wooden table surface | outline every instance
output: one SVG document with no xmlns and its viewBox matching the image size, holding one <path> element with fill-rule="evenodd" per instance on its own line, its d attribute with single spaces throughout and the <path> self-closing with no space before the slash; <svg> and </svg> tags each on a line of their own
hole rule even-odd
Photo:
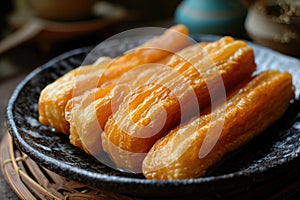
<svg viewBox="0 0 300 200">
<path fill-rule="evenodd" d="M 23 79 L 24 75 L 19 75 L 15 77 L 8 80 L 4 82 L 0 83 L 0 131 L 0 138 L 2 139 L 3 134 L 5 130 L 4 126 L 5 116 L 5 112 L 7 104 L 7 102 L 12 92 L 18 83 Z M 0 199 L 6 200 L 7 199 L 12 200 L 19 199 L 17 196 L 11 189 L 4 178 L 1 169 L 0 171 Z"/>
</svg>

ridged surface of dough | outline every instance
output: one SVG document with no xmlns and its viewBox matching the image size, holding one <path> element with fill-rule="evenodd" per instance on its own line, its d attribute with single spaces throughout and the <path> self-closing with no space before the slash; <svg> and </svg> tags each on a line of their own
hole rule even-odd
<svg viewBox="0 0 300 200">
<path fill-rule="evenodd" d="M 211 112 L 189 121 L 184 125 L 172 131 L 156 142 L 147 155 L 143 162 L 143 172 L 146 178 L 163 180 L 196 178 L 204 175 L 208 169 L 219 161 L 227 154 L 239 148 L 268 127 L 282 116 L 289 105 L 290 101 L 293 97 L 292 78 L 289 73 L 281 73 L 277 71 L 270 70 L 262 73 L 249 82 L 244 87 L 236 89 L 229 97 L 226 103 Z M 212 147 L 209 152 L 204 153 L 211 142 Z M 214 139 L 216 143 L 213 143 Z"/>
<path fill-rule="evenodd" d="M 124 73 L 140 65 L 157 61 L 189 45 L 188 31 L 186 27 L 182 25 L 176 25 L 167 30 L 165 33 L 160 36 L 154 38 L 137 48 L 130 51 L 104 64 L 97 64 L 87 67 L 81 67 L 70 72 L 47 86 L 41 93 L 39 100 L 39 120 L 42 124 L 51 126 L 55 128 L 57 132 L 61 132 L 69 135 L 69 124 L 65 119 L 65 108 L 68 101 L 72 98 L 81 95 L 87 90 L 99 87 L 109 86 Z"/>
<path fill-rule="evenodd" d="M 102 136 L 103 149 L 107 152 L 118 167 L 127 170 L 140 171 L 142 158 L 149 150 L 157 139 L 166 134 L 169 130 L 188 118 L 197 113 L 197 111 L 210 103 L 211 93 L 217 93 L 223 89 L 228 89 L 236 85 L 241 81 L 250 77 L 256 68 L 252 49 L 245 42 L 239 41 L 235 41 L 229 37 L 224 37 L 218 41 L 206 44 L 200 44 L 184 49 L 165 61 L 166 65 L 171 69 L 165 73 L 160 73 L 151 80 L 149 84 L 143 85 L 133 90 L 122 103 L 117 111 L 110 117 L 105 126 L 105 130 Z M 209 82 L 210 88 L 207 87 Z"/>
</svg>

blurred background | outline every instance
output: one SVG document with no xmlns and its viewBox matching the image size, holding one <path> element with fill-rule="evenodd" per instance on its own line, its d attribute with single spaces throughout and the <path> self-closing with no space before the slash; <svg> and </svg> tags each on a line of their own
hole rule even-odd
<svg viewBox="0 0 300 200">
<path fill-rule="evenodd" d="M 124 30 L 136 27 L 147 26 L 157 26 L 168 27 L 173 23 L 172 19 L 175 10 L 180 1 L 178 0 L 146 0 L 142 1 L 134 0 L 128 0 L 124 1 L 118 0 L 101 1 L 93 0 L 0 0 L 0 82 L 22 71 L 28 72 L 29 71 L 50 59 L 66 51 L 84 46 L 96 44 L 109 37 Z"/>
<path fill-rule="evenodd" d="M 294 0 L 192 0 L 108 0 L 104 1 L 100 0 L 0 0 L 0 82 L 18 72 L 27 72 L 56 56 L 66 51 L 84 46 L 96 44 L 117 33 L 131 28 L 153 26 L 166 28 L 176 23 L 185 24 L 193 34 L 207 34 L 228 35 L 251 40 L 292 56 L 300 57 L 298 49 L 299 45 L 300 13 L 300 0 Z"/>
</svg>

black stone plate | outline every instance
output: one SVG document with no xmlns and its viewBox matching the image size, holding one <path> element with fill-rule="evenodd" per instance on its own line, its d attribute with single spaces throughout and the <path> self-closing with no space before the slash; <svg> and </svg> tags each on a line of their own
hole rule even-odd
<svg viewBox="0 0 300 200">
<path fill-rule="evenodd" d="M 7 121 L 8 129 L 18 147 L 36 162 L 45 167 L 61 175 L 79 182 L 101 189 L 138 197 L 158 199 L 163 198 L 191 199 L 193 197 L 202 199 L 219 198 L 239 198 L 269 197 L 277 193 L 281 194 L 280 189 L 296 180 L 300 180 L 299 170 L 300 164 L 300 101 L 299 97 L 300 85 L 300 61 L 254 44 L 249 43 L 254 49 L 259 71 L 272 68 L 293 73 L 296 95 L 296 99 L 291 105 L 284 117 L 262 134 L 238 151 L 227 157 L 204 177 L 195 179 L 171 181 L 156 181 L 144 179 L 142 175 L 129 174 L 116 171 L 104 165 L 77 148 L 69 144 L 68 137 L 64 135 L 54 133 L 51 128 L 40 124 L 38 120 L 38 99 L 41 91 L 48 83 L 52 82 L 67 72 L 80 65 L 85 57 L 90 51 L 92 47 L 78 49 L 64 54 L 52 60 L 30 73 L 16 88 L 9 102 L 7 110 Z M 116 56 L 128 49 L 143 42 L 146 38 L 140 37 L 135 37 L 111 41 L 104 44 L 105 48 L 98 50 L 97 55 Z M 217 36 L 197 35 L 195 39 L 208 41 L 217 40 Z"/>
</svg>

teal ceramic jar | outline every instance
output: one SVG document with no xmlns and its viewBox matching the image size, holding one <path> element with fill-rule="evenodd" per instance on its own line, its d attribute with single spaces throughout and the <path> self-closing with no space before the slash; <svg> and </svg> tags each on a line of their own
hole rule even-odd
<svg viewBox="0 0 300 200">
<path fill-rule="evenodd" d="M 175 19 L 176 23 L 184 24 L 188 27 L 191 33 L 221 34 L 225 34 L 240 35 L 244 33 L 244 21 L 246 14 L 247 9 L 243 6 L 240 0 L 184 0 L 177 8 L 175 14 Z"/>
</svg>

